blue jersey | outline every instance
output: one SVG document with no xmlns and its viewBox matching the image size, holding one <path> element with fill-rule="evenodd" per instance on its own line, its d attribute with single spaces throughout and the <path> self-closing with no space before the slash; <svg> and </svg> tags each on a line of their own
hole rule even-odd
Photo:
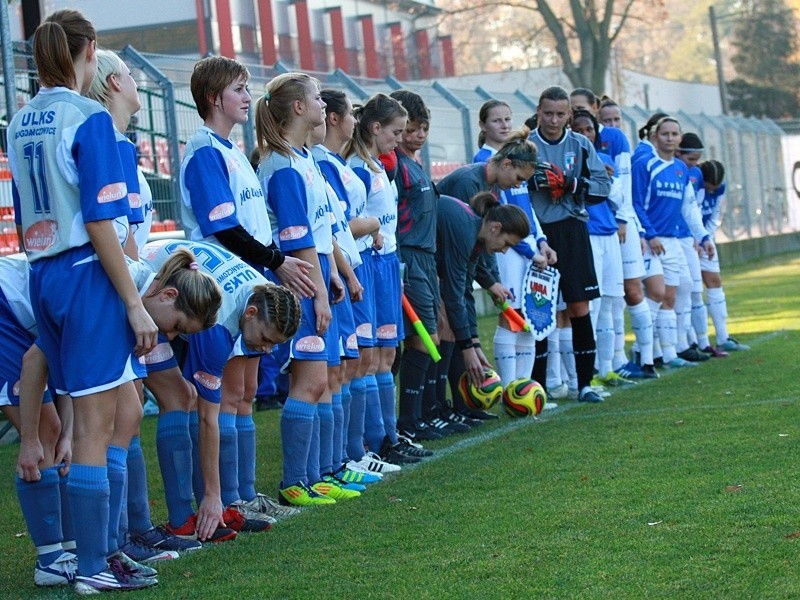
<svg viewBox="0 0 800 600">
<path fill-rule="evenodd" d="M 186 145 L 184 156 L 181 166 L 180 181 L 182 200 L 182 219 L 187 238 L 196 241 L 204 240 L 215 243 L 214 234 L 240 225 L 261 244 L 268 247 L 272 242 L 272 231 L 264 204 L 264 194 L 247 158 L 232 140 L 222 138 L 206 126 L 199 128 Z"/>
<path fill-rule="evenodd" d="M 147 243 L 152 226 L 153 214 L 153 203 L 152 192 L 141 168 L 137 167 L 137 177 L 139 188 L 139 200 L 143 217 L 142 222 L 135 226 L 133 234 L 136 241 L 137 248 L 141 248 Z"/>
<path fill-rule="evenodd" d="M 269 152 L 258 167 L 258 177 L 267 196 L 267 206 L 273 229 L 273 238 L 284 253 L 309 248 L 315 248 L 318 254 L 331 254 L 333 250 L 333 234 L 330 211 L 325 182 L 311 154 L 306 148 L 291 150 L 288 156 L 275 152 Z"/>
<path fill-rule="evenodd" d="M 615 175 L 619 180 L 620 193 L 615 214 L 618 222 L 627 223 L 633 222 L 638 227 L 632 204 L 632 185 L 631 172 L 632 156 L 628 139 L 620 129 L 601 126 L 598 135 L 600 152 L 608 155 L 613 161 L 616 172 Z"/>
<path fill-rule="evenodd" d="M 381 254 L 392 254 L 397 250 L 398 242 L 398 195 L 393 183 L 389 181 L 382 163 L 372 156 L 370 166 L 359 155 L 354 155 L 349 158 L 349 163 L 366 188 L 367 192 L 366 204 L 362 217 L 376 217 L 380 224 L 380 232 L 383 238 L 383 248 L 377 252 Z M 372 238 L 368 235 L 369 242 L 366 246 L 359 245 L 359 250 L 363 251 L 372 246 Z"/>
<path fill-rule="evenodd" d="M 81 96 L 75 91 L 60 87 L 43 89 L 15 116 L 8 128 L 8 157 L 13 179 L 12 191 L 17 222 L 23 228 L 23 241 L 31 263 L 90 243 L 85 223 L 113 219 L 121 243 L 126 240 L 130 208 L 124 174 L 116 142 L 112 120 L 108 112 L 96 101 Z"/>
<path fill-rule="evenodd" d="M 683 162 L 674 159 L 666 161 L 656 155 L 648 161 L 637 161 L 633 166 L 633 197 L 634 207 L 644 229 L 646 240 L 659 236 L 668 237 L 680 237 L 682 223 L 684 219 L 696 241 L 702 241 L 707 235 L 699 218 L 694 192 L 688 177 L 688 170 Z"/>
<path fill-rule="evenodd" d="M 618 230 L 618 224 L 611 202 L 607 201 L 585 207 L 589 214 L 589 220 L 587 226 L 590 235 L 606 236 L 616 234 Z M 609 155 L 602 152 L 598 152 L 598 157 L 602 160 L 604 164 L 614 167 L 614 161 Z M 616 171 L 612 179 L 612 190 L 616 181 L 618 179 Z"/>
<path fill-rule="evenodd" d="M 141 199 L 139 182 L 138 177 L 138 162 L 136 146 L 123 134 L 115 130 L 115 135 L 125 178 L 130 208 L 129 223 L 132 225 L 137 225 L 144 222 L 144 215 L 141 204 Z"/>
<path fill-rule="evenodd" d="M 483 163 L 487 162 L 497 151 L 497 150 L 490 146 L 486 144 L 484 144 L 473 157 L 473 163 Z"/>
<path fill-rule="evenodd" d="M 646 161 L 655 156 L 655 149 L 651 142 L 647 140 L 641 140 L 634 150 L 631 160 L 632 165 L 640 160 L 644 160 Z"/>
<path fill-rule="evenodd" d="M 725 197 L 726 189 L 726 184 L 722 183 L 714 192 L 708 193 L 705 189 L 701 179 L 700 189 L 698 192 L 698 202 L 701 212 L 703 225 L 712 237 L 721 224 L 721 220 L 722 208 Z"/>
</svg>

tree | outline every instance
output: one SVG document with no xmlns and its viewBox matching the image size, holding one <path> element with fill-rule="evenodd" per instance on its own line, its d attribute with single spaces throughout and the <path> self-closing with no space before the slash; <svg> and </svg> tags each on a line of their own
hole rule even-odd
<svg viewBox="0 0 800 600">
<path fill-rule="evenodd" d="M 565 74 L 574 87 L 588 87 L 599 93 L 603 92 L 612 48 L 629 19 L 634 18 L 633 7 L 644 4 L 628 0 L 538 0 L 531 2 L 515 0 L 451 0 L 450 4 L 443 7 L 447 16 L 460 19 L 452 25 L 453 32 L 470 31 L 456 47 L 470 46 L 484 50 L 471 53 L 486 56 L 486 48 L 493 48 L 509 57 L 509 64 L 499 64 L 500 68 L 528 68 L 534 66 L 551 66 L 557 56 Z M 491 38 L 490 28 L 499 23 L 501 15 L 505 17 L 499 27 L 514 34 L 503 39 Z M 539 64 L 521 64 L 525 57 L 539 58 Z M 476 68 L 485 69 L 488 62 L 476 61 Z M 655 5 L 661 6 L 661 1 L 650 4 L 649 11 Z M 542 49 L 541 40 L 547 41 L 546 50 Z M 504 62 L 502 57 L 494 62 Z"/>
<path fill-rule="evenodd" d="M 731 98 L 731 107 L 749 116 L 768 116 L 774 118 L 800 115 L 797 91 L 800 87 L 800 64 L 798 60 L 798 33 L 793 12 L 783 0 L 749 0 L 742 2 L 740 18 L 734 32 L 733 44 L 736 49 L 731 61 L 739 76 L 729 83 L 729 94 Z"/>
</svg>

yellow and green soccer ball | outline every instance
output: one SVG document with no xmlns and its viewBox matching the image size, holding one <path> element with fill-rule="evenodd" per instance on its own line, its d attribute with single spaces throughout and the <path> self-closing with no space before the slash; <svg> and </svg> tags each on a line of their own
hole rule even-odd
<svg viewBox="0 0 800 600">
<path fill-rule="evenodd" d="M 540 414 L 544 407 L 547 398 L 545 390 L 539 383 L 534 380 L 526 378 L 521 378 L 511 381 L 505 388 L 502 395 L 502 402 L 505 412 L 514 418 L 521 417 L 535 416 Z"/>
<path fill-rule="evenodd" d="M 459 382 L 459 391 L 464 402 L 469 408 L 479 410 L 485 410 L 489 409 L 499 401 L 503 392 L 502 381 L 496 372 L 490 369 L 484 369 L 484 379 L 479 388 L 470 382 L 467 372 L 462 375 Z"/>
</svg>

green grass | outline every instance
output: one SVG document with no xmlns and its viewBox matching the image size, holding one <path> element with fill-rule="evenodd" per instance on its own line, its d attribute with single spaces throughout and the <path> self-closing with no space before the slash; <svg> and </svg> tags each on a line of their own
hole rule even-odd
<svg viewBox="0 0 800 600">
<path fill-rule="evenodd" d="M 800 490 L 796 484 L 800 437 L 800 391 L 796 363 L 800 332 L 796 297 L 800 258 L 783 256 L 726 273 L 730 331 L 754 349 L 616 393 L 602 405 L 586 406 L 568 402 L 537 420 L 503 418 L 475 433 L 434 443 L 436 457 L 372 487 L 361 499 L 303 513 L 265 534 L 253 534 L 161 566 L 161 583 L 155 590 L 137 593 L 136 598 L 297 598 L 315 596 L 394 598 L 795 598 L 800 596 L 799 540 L 787 536 L 800 529 Z M 12 479 L 17 447 L 0 447 L 0 498 L 6 514 L 0 523 L 0 597 L 68 597 L 69 591 L 41 592 L 32 585 L 33 551 L 16 500 Z M 274 494 L 279 475 L 278 413 L 257 413 L 259 436 L 258 488 Z M 142 442 L 149 458 L 153 518 L 161 521 L 166 515 L 154 452 L 155 419 L 145 419 Z M 487 341 L 491 340 L 492 318 L 481 323 Z"/>
</svg>

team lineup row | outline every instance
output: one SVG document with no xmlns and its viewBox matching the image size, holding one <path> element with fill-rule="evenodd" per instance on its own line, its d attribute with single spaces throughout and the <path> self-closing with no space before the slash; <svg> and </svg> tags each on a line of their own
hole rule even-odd
<svg viewBox="0 0 800 600">
<path fill-rule="evenodd" d="M 525 272 L 553 265 L 561 272 L 561 325 L 549 338 L 569 360 L 564 382 L 559 361 L 548 361 L 548 337 L 538 341 L 500 316 L 493 355 L 503 381 L 534 375 L 557 398 L 573 393 L 584 403 L 602 400 L 592 383 L 619 384 L 619 376 L 655 377 L 656 356 L 673 368 L 704 357 L 688 345 L 694 330 L 701 348 L 711 348 L 700 306 L 704 279 L 719 348 L 741 347 L 724 332 L 724 300 L 712 238 L 723 190 L 721 165 L 711 160 L 693 170 L 703 146 L 685 146 L 678 122 L 664 114 L 653 121 L 633 156 L 620 130 L 597 125 L 594 95 L 549 87 L 541 96 L 535 124 L 512 132 L 510 108 L 492 101 L 481 109 L 481 148 L 474 165 L 462 167 L 435 185 L 414 156 L 426 142 L 431 116 L 420 95 L 404 90 L 372 96 L 362 107 L 303 73 L 282 74 L 271 81 L 254 106 L 259 153 L 253 165 L 229 138 L 234 126 L 246 124 L 251 106 L 247 69 L 235 60 L 211 56 L 195 65 L 190 87 L 203 125 L 186 145 L 181 170 L 182 222 L 188 239 L 147 244 L 152 201 L 131 142 L 122 134 L 139 106 L 135 80 L 117 55 L 96 48 L 94 27 L 77 11 L 58 11 L 36 30 L 34 52 L 42 89 L 8 126 L 17 226 L 27 257 L 1 258 L 0 309 L 4 352 L 0 404 L 22 435 L 16 490 L 38 556 L 33 577 L 38 585 L 74 584 L 81 595 L 157 584 L 156 571 L 146 564 L 236 536 L 236 531 L 262 531 L 301 508 L 354 498 L 384 474 L 432 454 L 418 442 L 476 426 L 492 415 L 446 400 L 447 382 L 465 373 L 476 386 L 490 365 L 478 338 L 472 281 L 520 311 L 526 298 Z M 271 353 L 291 374 L 281 417 L 283 472 L 277 501 L 255 490 L 256 430 L 252 416 L 260 360 Z M 157 449 L 168 511 L 167 525 L 155 528 L 150 518 L 139 429 L 143 381 L 159 402 Z M 628 304 L 640 359 L 636 365 L 624 356 L 623 297 Z M 423 329 L 413 329 L 400 306 L 407 301 Z M 398 395 L 392 369 L 400 340 Z"/>
</svg>

